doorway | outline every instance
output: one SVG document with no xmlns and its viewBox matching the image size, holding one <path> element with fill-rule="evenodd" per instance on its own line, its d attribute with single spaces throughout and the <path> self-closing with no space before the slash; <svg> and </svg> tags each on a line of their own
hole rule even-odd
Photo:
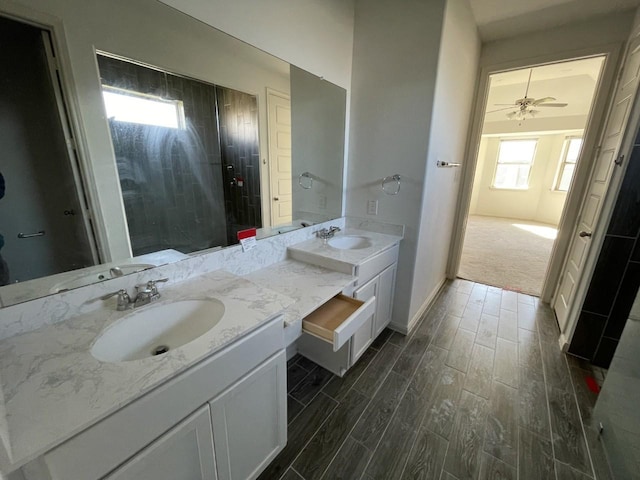
<svg viewBox="0 0 640 480">
<path fill-rule="evenodd" d="M 0 63 L 3 69 L 0 92 L 0 149 L 4 155 L 0 167 L 3 180 L 0 198 L 0 264 L 2 271 L 0 285 L 19 282 L 94 265 L 98 260 L 79 180 L 79 174 L 62 96 L 52 43 L 48 31 L 0 16 Z"/>
<path fill-rule="evenodd" d="M 567 196 L 572 188 L 574 174 L 582 156 L 582 143 L 605 60 L 603 55 L 490 74 L 487 100 L 484 114 L 475 172 L 458 276 L 465 279 L 540 297 Z"/>
</svg>

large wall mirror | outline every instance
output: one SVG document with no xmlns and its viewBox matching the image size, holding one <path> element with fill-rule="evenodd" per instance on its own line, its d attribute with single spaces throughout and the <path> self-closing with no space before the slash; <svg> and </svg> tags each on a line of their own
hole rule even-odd
<svg viewBox="0 0 640 480">
<path fill-rule="evenodd" d="M 103 2 L 76 0 L 22 0 L 19 13 L 1 11 L 6 5 L 0 1 L 0 53 L 3 69 L 0 75 L 0 149 L 4 154 L 0 172 L 0 299 L 5 306 L 149 268 L 235 244 L 238 231 L 256 227 L 261 238 L 341 216 L 346 96 L 345 90 L 153 0 Z"/>
</svg>

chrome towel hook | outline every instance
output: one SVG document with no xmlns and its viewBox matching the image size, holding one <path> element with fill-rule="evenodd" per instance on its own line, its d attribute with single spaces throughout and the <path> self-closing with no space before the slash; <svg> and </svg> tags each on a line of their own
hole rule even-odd
<svg viewBox="0 0 640 480">
<path fill-rule="evenodd" d="M 313 185 L 313 177 L 311 173 L 309 172 L 304 172 L 299 175 L 298 184 L 304 189 L 311 189 Z M 305 178 L 309 180 L 309 182 L 305 185 L 303 182 L 303 178 Z"/>
<path fill-rule="evenodd" d="M 401 184 L 401 176 L 398 174 L 393 174 L 395 175 L 384 177 L 382 180 L 382 189 L 385 194 L 390 195 L 396 195 L 400 192 Z M 397 182 L 396 183 L 394 191 L 389 191 L 386 187 L 388 183 L 393 181 Z"/>
</svg>

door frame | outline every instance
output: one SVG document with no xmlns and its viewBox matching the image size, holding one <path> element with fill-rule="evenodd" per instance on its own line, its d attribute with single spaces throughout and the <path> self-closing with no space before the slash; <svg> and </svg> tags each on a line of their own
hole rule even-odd
<svg viewBox="0 0 640 480">
<path fill-rule="evenodd" d="M 76 87 L 72 79 L 72 71 L 70 57 L 68 50 L 64 25 L 61 19 L 52 15 L 11 2 L 0 0 L 0 15 L 13 20 L 36 27 L 47 32 L 55 55 L 59 80 L 54 87 L 58 101 L 62 102 L 66 111 L 59 111 L 60 115 L 65 117 L 67 123 L 63 126 L 72 138 L 71 144 L 67 141 L 68 149 L 75 152 L 74 156 L 69 158 L 70 166 L 74 174 L 78 197 L 83 208 L 83 216 L 96 265 L 112 260 L 108 247 L 108 234 L 99 226 L 104 225 L 100 209 L 95 201 L 97 194 L 94 184 L 89 179 L 93 175 L 89 161 L 87 139 L 83 129 L 76 91 Z"/>
<path fill-rule="evenodd" d="M 582 201 L 593 167 L 595 150 L 601 137 L 616 82 L 624 43 L 611 43 L 606 45 L 525 58 L 481 67 L 476 92 L 476 100 L 471 119 L 466 149 L 465 161 L 462 166 L 461 179 L 447 268 L 447 278 L 455 279 L 459 270 L 466 227 L 470 207 L 473 182 L 476 170 L 484 117 L 489 90 L 489 78 L 492 74 L 591 57 L 604 56 L 605 60 L 585 130 L 584 142 L 572 184 L 567 196 L 558 227 L 558 236 L 552 249 L 540 299 L 546 304 L 552 300 L 570 244 L 572 233 L 575 228 Z"/>
<path fill-rule="evenodd" d="M 585 299 L 605 238 L 607 231 L 630 159 L 634 147 L 637 131 L 640 124 L 640 87 L 639 87 L 632 102 L 631 110 L 623 134 L 619 154 L 624 156 L 622 164 L 613 170 L 609 185 L 604 195 L 601 213 L 596 221 L 590 240 L 590 245 L 585 262 L 583 273 L 578 280 L 574 300 L 569 307 L 565 329 L 561 331 L 558 342 L 563 351 L 567 350 L 571 342 L 582 306 Z M 615 83 L 611 88 L 614 97 L 623 73 L 622 68 L 628 52 L 627 47 L 636 37 L 640 36 L 640 25 L 635 25 L 633 31 L 630 35 L 618 69 Z M 570 232 L 572 238 L 577 234 L 578 225 L 577 218 Z M 559 281 L 553 292 L 554 298 L 560 285 Z M 605 120 L 608 120 L 608 115 L 613 106 L 612 101 Z M 604 128 L 599 137 L 599 142 L 605 134 Z M 562 270 L 568 258 L 564 258 L 561 266 Z M 607 122 L 602 122 L 604 127 Z"/>
</svg>

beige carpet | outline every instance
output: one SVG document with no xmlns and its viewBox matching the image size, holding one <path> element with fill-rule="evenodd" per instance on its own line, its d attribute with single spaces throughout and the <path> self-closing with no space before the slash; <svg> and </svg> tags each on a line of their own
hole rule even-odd
<svg viewBox="0 0 640 480">
<path fill-rule="evenodd" d="M 480 216 L 470 216 L 467 225 L 461 262 L 459 277 L 477 282 L 538 296 L 540 295 L 545 274 L 556 232 L 556 226 L 522 220 Z"/>
</svg>

